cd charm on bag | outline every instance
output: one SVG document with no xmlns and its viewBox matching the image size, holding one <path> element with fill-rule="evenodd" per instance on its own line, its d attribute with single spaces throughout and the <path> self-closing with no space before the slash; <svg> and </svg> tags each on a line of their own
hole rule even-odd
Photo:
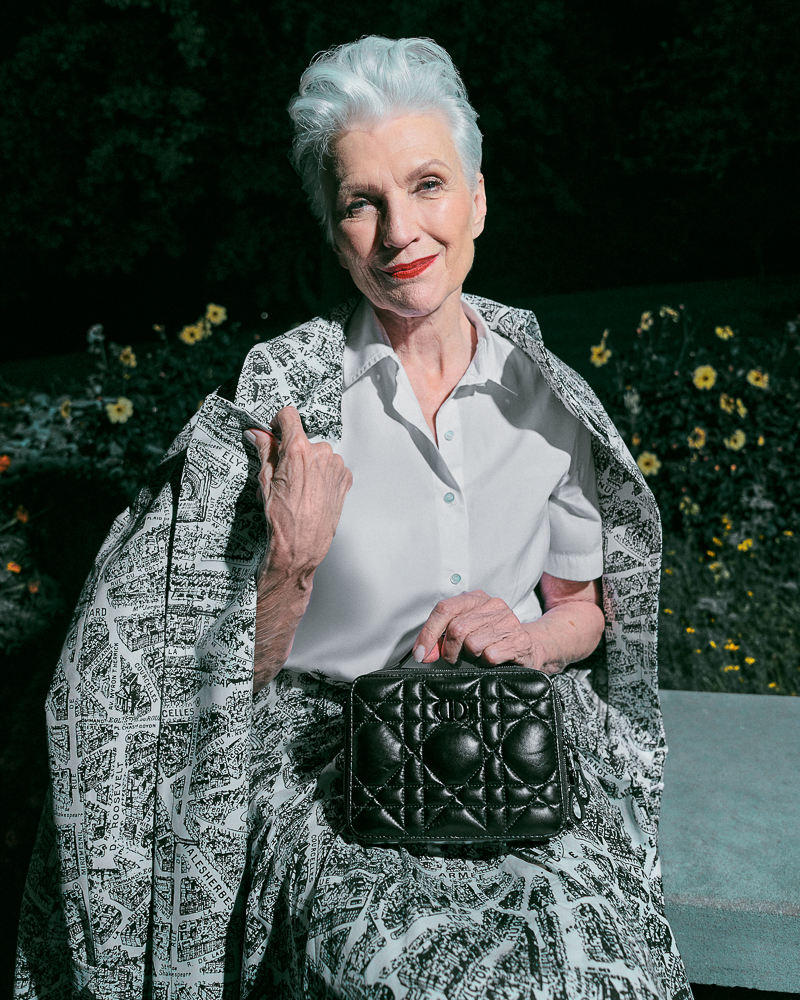
<svg viewBox="0 0 800 1000">
<path fill-rule="evenodd" d="M 426 843 L 535 841 L 547 839 L 581 821 L 589 793 L 574 751 L 564 735 L 561 700 L 547 673 L 532 668 L 505 665 L 485 668 L 396 668 L 363 675 L 353 682 L 345 708 L 345 805 L 348 826 L 356 840 L 373 843 Z"/>
</svg>

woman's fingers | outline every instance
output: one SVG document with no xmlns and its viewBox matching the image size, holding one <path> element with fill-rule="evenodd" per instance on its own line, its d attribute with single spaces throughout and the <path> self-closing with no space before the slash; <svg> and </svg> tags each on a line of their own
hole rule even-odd
<svg viewBox="0 0 800 1000">
<path fill-rule="evenodd" d="M 293 407 L 283 407 L 275 416 L 273 423 L 275 434 L 257 431 L 252 433 L 258 444 L 262 466 L 259 476 L 259 486 L 265 501 L 265 514 L 272 528 L 268 569 L 302 580 L 309 579 L 328 551 L 340 517 L 345 497 L 352 484 L 352 475 L 339 455 L 325 442 L 311 444 L 305 432 L 298 411 Z"/>
<path fill-rule="evenodd" d="M 455 663 L 459 657 L 475 660 L 481 658 L 494 664 L 524 657 L 528 651 L 529 637 L 505 602 L 498 598 L 491 598 L 482 591 L 472 591 L 439 602 L 420 632 L 415 647 L 415 660 L 426 663 L 434 662 L 440 655 L 449 662 Z"/>
<path fill-rule="evenodd" d="M 438 641 L 444 637 L 445 630 L 449 624 L 456 616 L 481 605 L 489 597 L 481 591 L 464 592 L 452 598 L 444 599 L 438 602 L 420 631 L 414 646 L 414 658 L 419 662 L 431 662 L 431 657 Z"/>
<path fill-rule="evenodd" d="M 258 477 L 257 497 L 266 507 L 271 490 L 270 486 L 273 474 L 278 462 L 278 439 L 274 434 L 253 428 L 247 432 L 249 438 L 259 452 L 261 467 Z"/>
<path fill-rule="evenodd" d="M 485 614 L 468 621 L 462 627 L 470 630 L 464 637 L 460 650 L 456 650 L 456 657 L 475 660 L 481 659 L 494 665 L 519 659 L 529 652 L 529 639 L 515 615 L 508 610 L 506 614 Z M 447 637 L 444 644 L 444 657 L 452 661 L 452 651 L 458 643 L 458 638 L 454 637 L 452 645 L 448 646 Z"/>
<path fill-rule="evenodd" d="M 295 439 L 299 437 L 308 441 L 299 412 L 294 406 L 286 406 L 279 410 L 272 419 L 271 425 L 275 430 L 277 439 L 287 447 Z"/>
</svg>

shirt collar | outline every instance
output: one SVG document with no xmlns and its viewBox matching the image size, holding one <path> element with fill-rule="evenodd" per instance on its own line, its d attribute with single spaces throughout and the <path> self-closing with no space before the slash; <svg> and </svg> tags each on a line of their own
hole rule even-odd
<svg viewBox="0 0 800 1000">
<path fill-rule="evenodd" d="M 347 389 L 379 361 L 389 356 L 399 367 L 399 360 L 368 299 L 363 297 L 347 325 L 343 367 L 343 388 Z M 463 310 L 476 330 L 478 338 L 475 354 L 459 385 L 485 385 L 489 380 L 501 385 L 504 358 L 495 334 L 488 328 L 483 319 L 462 297 L 461 302 Z"/>
<path fill-rule="evenodd" d="M 347 325 L 345 347 L 343 361 L 343 384 L 345 391 L 376 363 L 383 358 L 390 357 L 399 364 L 390 342 L 367 299 L 363 297 Z"/>
</svg>

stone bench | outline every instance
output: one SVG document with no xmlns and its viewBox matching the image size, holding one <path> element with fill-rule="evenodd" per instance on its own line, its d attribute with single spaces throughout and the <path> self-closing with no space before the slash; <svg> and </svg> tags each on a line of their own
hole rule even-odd
<svg viewBox="0 0 800 1000">
<path fill-rule="evenodd" d="M 800 698 L 770 696 L 664 691 L 660 692 L 668 747 L 660 836 L 666 911 L 692 983 L 800 993 Z"/>
</svg>

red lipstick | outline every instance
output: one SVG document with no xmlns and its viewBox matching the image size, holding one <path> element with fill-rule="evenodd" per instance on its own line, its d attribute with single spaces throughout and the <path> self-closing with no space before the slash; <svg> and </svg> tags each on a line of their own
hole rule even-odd
<svg viewBox="0 0 800 1000">
<path fill-rule="evenodd" d="M 382 269 L 384 272 L 395 278 L 403 280 L 415 277 L 424 272 L 437 258 L 439 254 L 435 254 L 427 257 L 421 258 L 411 262 L 388 266 Z"/>
</svg>

